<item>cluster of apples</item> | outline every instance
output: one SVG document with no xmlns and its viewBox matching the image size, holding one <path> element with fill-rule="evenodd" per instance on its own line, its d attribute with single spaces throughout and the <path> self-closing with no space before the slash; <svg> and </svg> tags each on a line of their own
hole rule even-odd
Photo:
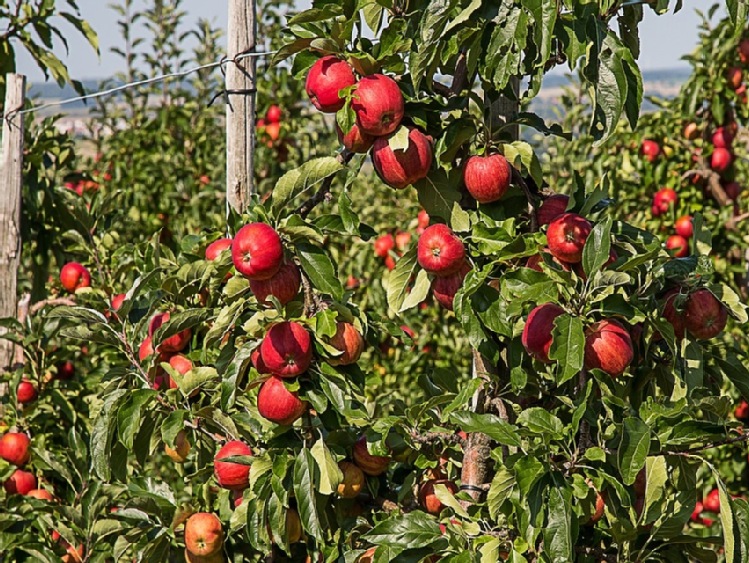
<svg viewBox="0 0 749 563">
<path fill-rule="evenodd" d="M 171 319 L 171 313 L 167 311 L 157 313 L 150 319 L 148 327 L 148 336 L 144 339 L 139 348 L 138 355 L 140 361 L 145 362 L 149 358 L 156 355 L 156 365 L 149 371 L 152 387 L 157 390 L 162 389 L 175 389 L 179 386 L 170 375 L 161 367 L 160 363 L 168 363 L 172 369 L 184 376 L 193 369 L 193 362 L 182 353 L 189 344 L 192 338 L 192 331 L 188 328 L 164 339 L 154 346 L 153 338 L 156 331 Z M 112 298 L 112 309 L 116 311 L 121 304 L 120 297 L 124 299 L 124 295 L 120 294 Z"/>
<path fill-rule="evenodd" d="M 670 235 L 666 241 L 666 248 L 672 256 L 679 258 L 689 256 L 690 248 L 689 242 L 692 237 L 694 232 L 693 219 L 691 215 L 683 215 L 674 222 L 674 226 L 675 234 Z M 677 192 L 671 188 L 663 187 L 654 194 L 651 210 L 655 217 L 663 216 L 678 205 L 679 198 Z"/>
<path fill-rule="evenodd" d="M 374 250 L 376 256 L 383 259 L 385 266 L 390 270 L 394 270 L 396 263 L 396 259 L 403 255 L 403 254 L 410 244 L 412 236 L 410 232 L 406 231 L 398 231 L 395 235 L 388 233 L 381 235 L 375 239 L 373 244 Z M 429 225 L 430 221 L 428 213 L 423 209 L 418 212 L 416 233 L 420 236 Z"/>
<path fill-rule="evenodd" d="M 382 180 L 394 189 L 402 189 L 427 176 L 433 159 L 433 139 L 414 126 L 407 125 L 407 139 L 405 148 L 394 149 L 390 146 L 392 138 L 397 134 L 405 113 L 405 101 L 397 82 L 388 76 L 381 74 L 373 74 L 357 78 L 351 65 L 346 61 L 334 55 L 328 55 L 317 60 L 310 69 L 306 79 L 305 88 L 311 102 L 320 111 L 333 114 L 345 107 L 346 99 L 341 93 L 353 89 L 351 96 L 351 107 L 356 116 L 356 121 L 346 133 L 338 128 L 338 135 L 341 143 L 350 152 L 364 154 L 370 151 L 375 169 Z"/>
<path fill-rule="evenodd" d="M 701 288 L 691 291 L 680 286 L 669 289 L 664 296 L 664 305 L 662 316 L 672 325 L 676 338 L 682 340 L 688 332 L 693 338 L 705 340 L 711 339 L 719 335 L 726 326 L 728 314 L 726 307 L 706 288 Z"/>
</svg>

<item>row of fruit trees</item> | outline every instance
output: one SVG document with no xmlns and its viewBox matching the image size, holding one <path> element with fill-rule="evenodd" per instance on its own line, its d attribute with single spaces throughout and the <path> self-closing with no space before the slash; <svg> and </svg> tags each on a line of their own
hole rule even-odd
<svg viewBox="0 0 749 563">
<path fill-rule="evenodd" d="M 748 471 L 749 367 L 746 205 L 747 147 L 748 5 L 737 0 L 705 13 L 689 78 L 677 97 L 640 116 L 643 92 L 637 28 L 646 13 L 668 19 L 668 2 L 420 0 L 321 0 L 293 14 L 287 1 L 262 2 L 259 35 L 276 56 L 259 66 L 255 194 L 248 208 L 226 214 L 221 109 L 208 103 L 221 88 L 221 72 L 203 71 L 182 84 L 140 88 L 92 109 L 92 135 L 82 144 L 55 132 L 52 119 L 31 122 L 26 135 L 21 291 L 32 296 L 28 317 L 0 321 L 24 355 L 22 365 L 1 375 L 13 391 L 2 402 L 0 561 L 311 561 L 381 562 L 749 561 Z M 206 21 L 186 35 L 181 1 L 156 2 L 141 14 L 126 0 L 118 4 L 127 81 L 204 64 L 221 56 L 218 33 Z M 563 118 L 549 124 L 531 110 L 547 71 L 564 64 L 578 74 L 562 101 Z M 96 46 L 95 35 L 76 13 L 69 16 Z M 21 32 L 2 41 L 31 48 Z M 146 20 L 150 42 L 139 35 L 138 20 Z M 17 15 L 9 31 L 32 24 Z"/>
</svg>

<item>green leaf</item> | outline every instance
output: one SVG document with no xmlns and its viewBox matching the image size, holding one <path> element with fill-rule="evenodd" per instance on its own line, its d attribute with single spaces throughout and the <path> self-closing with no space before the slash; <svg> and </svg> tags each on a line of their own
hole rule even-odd
<svg viewBox="0 0 749 563">
<path fill-rule="evenodd" d="M 554 319 L 554 328 L 552 332 L 553 339 L 549 355 L 550 359 L 558 361 L 557 374 L 557 384 L 560 385 L 576 376 L 582 369 L 584 364 L 585 338 L 582 319 L 578 317 L 573 317 L 567 314 L 563 314 Z"/>
<path fill-rule="evenodd" d="M 305 242 L 297 242 L 295 246 L 297 256 L 304 272 L 310 280 L 315 288 L 324 293 L 330 294 L 337 300 L 342 299 L 343 291 L 336 269 L 330 257 L 326 251 L 319 247 Z"/>
<path fill-rule="evenodd" d="M 416 306 L 427 298 L 431 285 L 431 281 L 426 271 L 424 270 L 420 270 L 417 275 L 413 286 L 410 291 L 405 297 L 398 311 L 399 315 L 400 314 Z"/>
<path fill-rule="evenodd" d="M 208 320 L 212 318 L 214 312 L 210 309 L 202 308 L 190 309 L 176 313 L 170 314 L 169 320 L 159 327 L 154 333 L 152 338 L 154 345 L 158 345 L 166 339 L 183 331 L 197 326 L 206 324 Z"/>
<path fill-rule="evenodd" d="M 555 485 L 548 488 L 549 495 L 548 504 L 548 520 L 543 531 L 544 543 L 544 551 L 552 561 L 562 563 L 575 561 L 573 553 L 576 539 L 576 530 L 572 523 L 572 509 L 571 504 L 572 490 L 555 474 L 554 479 Z"/>
<path fill-rule="evenodd" d="M 487 497 L 487 504 L 491 517 L 496 520 L 498 517 L 501 506 L 511 495 L 514 489 L 516 482 L 514 475 L 506 467 L 502 466 L 496 472 L 491 484 Z"/>
<path fill-rule="evenodd" d="M 399 546 L 410 549 L 425 547 L 440 539 L 440 530 L 437 521 L 422 511 L 415 511 L 405 514 L 400 514 L 378 523 L 371 531 L 363 536 L 373 544 L 378 545 L 382 544 L 386 545 Z"/>
<path fill-rule="evenodd" d="M 538 407 L 532 407 L 521 412 L 517 419 L 518 425 L 526 427 L 532 433 L 547 437 L 554 439 L 561 439 L 564 426 L 562 421 L 553 414 L 542 408 Z"/>
<path fill-rule="evenodd" d="M 638 418 L 628 417 L 623 420 L 621 442 L 617 454 L 617 460 L 624 484 L 629 486 L 633 484 L 640 470 L 644 467 L 649 450 L 650 444 L 650 430 L 647 424 Z"/>
<path fill-rule="evenodd" d="M 323 532 L 319 518 L 316 500 L 317 476 L 315 470 L 316 466 L 314 458 L 309 448 L 303 448 L 295 459 L 294 468 L 294 478 L 293 487 L 299 513 L 303 528 L 308 534 L 323 542 Z"/>
<path fill-rule="evenodd" d="M 457 425 L 464 431 L 468 433 L 479 432 L 487 435 L 494 440 L 503 445 L 515 447 L 519 447 L 522 445 L 520 437 L 515 426 L 507 422 L 492 414 L 479 414 L 468 411 L 456 411 L 449 416 L 452 423 Z"/>
<path fill-rule="evenodd" d="M 318 440 L 311 449 L 311 453 L 317 464 L 320 476 L 319 492 L 324 495 L 330 495 L 337 490 L 338 485 L 343 479 L 343 475 L 336 462 L 326 445 L 322 440 Z"/>
<path fill-rule="evenodd" d="M 408 295 L 408 287 L 413 275 L 416 274 L 419 269 L 417 258 L 417 248 L 414 244 L 397 262 L 395 267 L 389 274 L 387 278 L 387 302 L 389 307 L 394 311 L 401 311 L 403 305 Z"/>
<path fill-rule="evenodd" d="M 90 449 L 92 466 L 97 475 L 104 481 L 109 481 L 111 474 L 111 466 L 110 459 L 112 450 L 111 446 L 113 438 L 116 422 L 117 408 L 114 406 L 124 397 L 129 393 L 123 389 L 119 389 L 110 394 L 105 400 L 99 413 L 94 423 L 90 440 Z"/>
<path fill-rule="evenodd" d="M 432 172 L 425 178 L 415 183 L 420 203 L 430 216 L 442 218 L 455 232 L 466 232 L 470 230 L 470 218 L 468 214 L 460 205 L 462 196 L 457 187 L 460 183 L 460 170 L 456 168 L 452 171 L 450 177 L 441 169 Z"/>
<path fill-rule="evenodd" d="M 334 175 L 345 167 L 336 157 L 322 157 L 307 162 L 298 168 L 292 169 L 281 177 L 273 189 L 271 201 L 271 210 L 277 217 L 285 204 L 307 191 L 313 186 L 327 178 Z"/>
<path fill-rule="evenodd" d="M 611 232 L 612 220 L 608 216 L 605 220 L 597 224 L 592 230 L 586 241 L 583 251 L 582 263 L 585 272 L 590 279 L 595 273 L 598 272 L 609 259 L 611 240 Z"/>
<path fill-rule="evenodd" d="M 643 515 L 644 521 L 648 521 L 648 512 L 650 508 L 663 500 L 665 492 L 665 486 L 668 479 L 668 468 L 665 457 L 661 456 L 649 456 L 646 461 L 645 470 L 646 468 L 646 479 L 645 498 L 643 510 Z"/>
</svg>

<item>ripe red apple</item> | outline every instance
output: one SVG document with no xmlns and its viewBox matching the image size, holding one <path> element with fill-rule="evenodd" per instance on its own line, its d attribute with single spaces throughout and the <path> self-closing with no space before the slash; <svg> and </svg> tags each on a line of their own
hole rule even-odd
<svg viewBox="0 0 749 563">
<path fill-rule="evenodd" d="M 410 232 L 405 231 L 401 231 L 396 234 L 395 239 L 396 248 L 400 251 L 405 250 L 409 246 L 412 236 Z"/>
<path fill-rule="evenodd" d="M 54 497 L 50 492 L 45 489 L 31 489 L 26 495 L 26 496 L 50 502 L 54 501 Z"/>
<path fill-rule="evenodd" d="M 260 347 L 258 345 L 251 354 L 251 362 L 257 371 L 262 374 L 269 374 L 270 372 L 263 362 L 260 351 Z"/>
<path fill-rule="evenodd" d="M 710 339 L 718 335 L 725 327 L 727 320 L 727 309 L 709 290 L 702 288 L 689 295 L 686 304 L 684 315 L 684 323 L 687 330 L 691 334 L 696 338 L 701 339 Z"/>
<path fill-rule="evenodd" d="M 111 296 L 110 307 L 111 311 L 115 313 L 120 309 L 126 298 L 126 293 L 119 293 Z M 106 315 L 109 317 L 109 313 L 107 311 Z"/>
<path fill-rule="evenodd" d="M 743 80 L 743 70 L 739 67 L 731 67 L 727 69 L 725 74 L 728 85 L 734 90 L 738 89 L 741 85 Z"/>
<path fill-rule="evenodd" d="M 28 462 L 30 458 L 30 440 L 27 435 L 19 432 L 9 432 L 0 437 L 0 458 L 14 465 L 21 466 Z"/>
<path fill-rule="evenodd" d="M 265 116 L 265 121 L 268 123 L 278 123 L 281 121 L 282 111 L 280 107 L 276 104 L 272 104 L 268 109 Z"/>
<path fill-rule="evenodd" d="M 364 340 L 362 336 L 351 323 L 338 321 L 335 335 L 331 338 L 330 343 L 333 347 L 342 352 L 342 355 L 328 359 L 328 363 L 335 366 L 343 366 L 352 364 L 357 362 L 364 348 Z"/>
<path fill-rule="evenodd" d="M 30 381 L 26 380 L 22 380 L 19 384 L 17 388 L 17 403 L 24 405 L 35 402 L 39 394 L 38 393 L 36 387 Z"/>
<path fill-rule="evenodd" d="M 353 459 L 357 466 L 366 474 L 370 476 L 378 476 L 385 472 L 389 466 L 391 459 L 389 456 L 379 456 L 371 454 L 368 451 L 366 438 L 363 434 L 357 441 L 353 448 Z"/>
<path fill-rule="evenodd" d="M 546 363 L 550 363 L 549 352 L 553 339 L 552 334 L 555 319 L 564 313 L 564 310 L 556 304 L 550 302 L 535 307 L 530 313 L 528 317 L 522 334 L 521 341 L 527 352 L 533 357 L 538 360 Z"/>
<path fill-rule="evenodd" d="M 57 364 L 57 371 L 56 378 L 60 380 L 68 380 L 72 379 L 75 375 L 75 367 L 72 361 L 68 360 Z"/>
<path fill-rule="evenodd" d="M 176 371 L 182 375 L 186 374 L 193 369 L 193 365 L 192 361 L 185 356 L 181 354 L 176 354 L 170 358 L 169 361 L 170 366 Z"/>
<path fill-rule="evenodd" d="M 140 361 L 143 362 L 149 357 L 154 354 L 154 350 L 151 337 L 147 336 L 143 341 L 139 347 L 138 356 Z M 59 367 L 58 372 L 59 374 Z"/>
<path fill-rule="evenodd" d="M 742 190 L 742 186 L 737 182 L 733 181 L 726 183 L 723 187 L 725 192 L 729 199 L 736 201 L 739 197 Z"/>
<path fill-rule="evenodd" d="M 468 158 L 463 169 L 463 177 L 464 183 L 470 195 L 480 203 L 484 204 L 499 201 L 510 187 L 512 176 L 512 170 L 511 166 L 504 156 L 499 154 L 473 155 Z"/>
<path fill-rule="evenodd" d="M 373 563 L 374 559 L 375 559 L 376 547 L 371 547 L 361 554 L 357 560 L 357 563 Z"/>
<path fill-rule="evenodd" d="M 691 122 L 686 124 L 684 128 L 683 133 L 684 137 L 688 140 L 694 140 L 699 137 L 700 132 L 698 127 L 695 122 Z"/>
<path fill-rule="evenodd" d="M 456 294 L 462 286 L 463 281 L 471 268 L 469 262 L 465 262 L 459 271 L 449 276 L 436 278 L 433 283 L 432 288 L 432 293 L 435 299 L 445 308 L 452 311 L 454 298 Z"/>
<path fill-rule="evenodd" d="M 580 215 L 572 213 L 564 213 L 550 223 L 547 230 L 547 245 L 551 254 L 558 259 L 568 263 L 577 263 L 581 261 L 583 249 L 588 236 L 592 229 L 592 225 Z"/>
<path fill-rule="evenodd" d="M 284 256 L 283 247 L 279 234 L 269 225 L 262 223 L 251 223 L 244 226 L 237 232 L 232 245 L 232 258 L 236 270 L 251 280 L 264 280 L 268 279 L 278 272 L 282 264 Z"/>
<path fill-rule="evenodd" d="M 346 61 L 332 55 L 319 58 L 311 67 L 306 77 L 305 89 L 313 105 L 320 111 L 327 113 L 333 113 L 344 107 L 345 100 L 339 96 L 339 91 L 357 83 L 352 68 Z"/>
<path fill-rule="evenodd" d="M 396 264 L 395 259 L 391 256 L 389 255 L 385 257 L 384 263 L 388 270 L 392 271 L 395 268 Z"/>
<path fill-rule="evenodd" d="M 704 498 L 702 502 L 704 510 L 709 512 L 720 513 L 720 494 L 718 489 L 714 487 Z"/>
<path fill-rule="evenodd" d="M 702 521 L 701 514 L 704 508 L 702 502 L 697 501 L 694 509 L 689 519 L 695 522 L 699 523 Z"/>
<path fill-rule="evenodd" d="M 263 363 L 272 374 L 282 377 L 294 377 L 306 371 L 312 361 L 312 350 L 310 334 L 302 325 L 296 322 L 288 322 L 284 321 L 273 325 L 264 337 L 260 347 L 260 352 Z"/>
<path fill-rule="evenodd" d="M 408 186 L 427 176 L 433 159 L 432 139 L 414 127 L 408 127 L 408 147 L 404 150 L 394 150 L 390 147 L 389 142 L 393 135 L 380 137 L 375 140 L 372 151 L 372 161 L 378 175 L 388 185 L 396 189 L 403 189 Z"/>
<path fill-rule="evenodd" d="M 192 335 L 191 329 L 188 328 L 168 337 L 156 346 L 156 350 L 161 353 L 174 353 L 182 351 L 190 342 Z M 159 328 L 170 320 L 170 312 L 166 312 L 158 313 L 152 317 L 149 323 L 148 332 L 151 339 L 154 334 Z"/>
<path fill-rule="evenodd" d="M 223 532 L 220 519 L 214 513 L 195 513 L 186 521 L 184 535 L 186 550 L 192 554 L 202 557 L 209 557 L 220 552 L 223 546 Z"/>
<path fill-rule="evenodd" d="M 679 309 L 677 309 L 675 301 L 680 294 L 680 291 L 677 287 L 668 291 L 664 296 L 665 301 L 662 316 L 673 326 L 675 335 L 678 340 L 684 339 L 685 329 L 685 325 L 684 312 Z"/>
<path fill-rule="evenodd" d="M 662 188 L 654 195 L 652 207 L 653 216 L 659 216 L 667 212 L 671 206 L 675 207 L 678 200 L 678 194 L 672 188 Z"/>
<path fill-rule="evenodd" d="M 715 148 L 711 156 L 711 168 L 715 171 L 719 173 L 723 172 L 729 168 L 733 161 L 733 155 L 727 148 Z"/>
<path fill-rule="evenodd" d="M 426 512 L 435 515 L 439 515 L 445 507 L 437 497 L 434 491 L 435 485 L 444 485 L 452 494 L 456 494 L 458 490 L 457 486 L 453 482 L 446 479 L 431 479 L 422 484 L 419 490 L 418 499 L 420 504 Z"/>
<path fill-rule="evenodd" d="M 69 262 L 62 267 L 60 274 L 61 285 L 70 293 L 75 293 L 77 289 L 91 286 L 91 277 L 89 272 L 84 266 L 77 262 Z"/>
<path fill-rule="evenodd" d="M 374 247 L 375 255 L 379 257 L 384 258 L 388 256 L 389 252 L 395 248 L 395 240 L 392 234 L 387 234 L 379 236 L 374 242 Z"/>
<path fill-rule="evenodd" d="M 736 419 L 744 421 L 749 420 L 749 404 L 746 400 L 742 399 L 739 405 L 735 408 L 734 413 Z"/>
<path fill-rule="evenodd" d="M 357 497 L 364 487 L 366 478 L 362 470 L 356 464 L 346 461 L 341 461 L 338 465 L 343 475 L 343 479 L 337 488 L 338 497 L 350 499 Z"/>
<path fill-rule="evenodd" d="M 248 445 L 241 441 L 237 440 L 233 440 L 226 443 L 216 454 L 214 458 L 214 474 L 220 487 L 231 490 L 243 490 L 249 486 L 249 480 L 250 466 L 233 462 L 224 462 L 219 460 L 229 457 L 236 456 L 252 456 L 252 451 Z"/>
<path fill-rule="evenodd" d="M 675 223 L 675 229 L 677 234 L 685 238 L 691 238 L 693 234 L 694 227 L 692 221 L 692 216 L 686 215 L 679 218 Z"/>
<path fill-rule="evenodd" d="M 417 215 L 417 230 L 418 234 L 422 234 L 420 233 L 429 226 L 430 222 L 430 218 L 428 213 L 422 208 Z M 422 231 L 418 232 L 418 229 L 422 229 Z"/>
<path fill-rule="evenodd" d="M 739 43 L 737 49 L 739 56 L 741 62 L 745 64 L 749 63 L 749 38 L 743 38 Z"/>
<path fill-rule="evenodd" d="M 666 248 L 673 257 L 679 258 L 684 257 L 689 255 L 689 243 L 687 239 L 679 234 L 669 236 L 666 242 Z"/>
<path fill-rule="evenodd" d="M 712 136 L 712 141 L 713 145 L 717 148 L 730 148 L 733 140 L 733 137 L 728 129 L 724 127 L 718 127 L 714 132 Z"/>
<path fill-rule="evenodd" d="M 375 74 L 361 78 L 353 94 L 351 106 L 355 113 L 360 130 L 364 133 L 378 137 L 388 135 L 397 129 L 400 124 L 404 114 L 404 98 L 397 83 L 390 77 L 380 74 Z"/>
<path fill-rule="evenodd" d="M 565 213 L 568 205 L 569 205 L 569 196 L 562 194 L 555 194 L 545 199 L 541 206 L 537 209 L 537 215 L 538 225 L 541 226 L 550 224 L 553 220 Z"/>
<path fill-rule="evenodd" d="M 630 334 L 618 321 L 611 319 L 605 319 L 588 327 L 586 331 L 584 362 L 586 369 L 600 369 L 612 377 L 617 377 L 623 374 L 634 358 L 634 352 Z"/>
<path fill-rule="evenodd" d="M 374 136 L 362 133 L 358 125 L 354 124 L 348 132 L 344 135 L 340 127 L 336 124 L 337 135 L 340 143 L 350 152 L 358 154 L 363 154 L 367 153 L 374 143 L 376 138 Z"/>
<path fill-rule="evenodd" d="M 281 127 L 280 123 L 268 123 L 265 127 L 265 133 L 270 140 L 265 144 L 269 147 L 273 147 L 273 142 L 279 140 Z"/>
<path fill-rule="evenodd" d="M 435 224 L 425 229 L 418 241 L 417 256 L 420 266 L 426 271 L 439 277 L 449 276 L 459 271 L 463 266 L 465 259 L 465 250 L 462 242 L 446 224 Z"/>
<path fill-rule="evenodd" d="M 250 280 L 250 289 L 255 295 L 259 303 L 264 303 L 269 302 L 269 297 L 273 295 L 283 306 L 291 301 L 297 296 L 301 282 L 301 274 L 299 269 L 294 262 L 285 262 L 280 268 L 277 273 L 267 280 Z"/>
<path fill-rule="evenodd" d="M 38 484 L 36 477 L 32 473 L 17 468 L 13 473 L 3 484 L 5 491 L 9 494 L 16 494 L 25 495 L 37 488 Z"/>
<path fill-rule="evenodd" d="M 205 254 L 205 259 L 211 261 L 216 260 L 221 254 L 225 250 L 231 249 L 233 240 L 230 238 L 221 238 L 211 243 L 206 247 Z"/>
<path fill-rule="evenodd" d="M 259 391 L 257 401 L 257 408 L 261 416 L 272 422 L 282 425 L 290 425 L 305 413 L 309 405 L 300 399 L 296 391 L 292 392 L 287 389 L 282 378 L 275 376 L 271 376 L 271 378 L 264 382 Z"/>
<path fill-rule="evenodd" d="M 640 150 L 641 154 L 651 163 L 655 161 L 660 154 L 661 150 L 660 145 L 656 141 L 648 139 L 644 139 L 642 143 Z"/>
</svg>

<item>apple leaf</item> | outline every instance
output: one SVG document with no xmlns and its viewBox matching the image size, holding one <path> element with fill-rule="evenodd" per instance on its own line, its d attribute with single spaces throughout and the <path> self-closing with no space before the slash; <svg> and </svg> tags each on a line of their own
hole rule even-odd
<svg viewBox="0 0 749 563">
<path fill-rule="evenodd" d="M 431 281 L 426 271 L 420 269 L 413 286 L 408 294 L 403 301 L 398 311 L 399 314 L 404 312 L 416 306 L 420 303 L 425 300 L 431 287 Z"/>
<path fill-rule="evenodd" d="M 490 414 L 479 414 L 468 411 L 458 411 L 451 414 L 450 420 L 467 433 L 479 432 L 487 435 L 494 440 L 503 445 L 514 447 L 519 447 L 522 445 L 520 437 L 515 426 L 499 418 L 498 416 Z"/>
<path fill-rule="evenodd" d="M 316 502 L 316 482 L 320 479 L 315 470 L 317 467 L 311 451 L 305 447 L 299 453 L 295 460 L 293 485 L 294 495 L 297 501 L 297 506 L 303 528 L 306 532 L 320 541 L 324 538 L 323 532 L 319 518 Z"/>
<path fill-rule="evenodd" d="M 363 536 L 370 542 L 376 545 L 386 544 L 392 547 L 404 547 L 410 549 L 428 546 L 441 537 L 438 523 L 433 517 L 421 511 L 415 511 L 405 514 L 400 514 L 378 523 L 373 529 Z"/>
<path fill-rule="evenodd" d="M 550 359 L 558 361 L 557 378 L 558 386 L 571 379 L 581 371 L 584 364 L 585 338 L 582 320 L 578 317 L 573 317 L 567 314 L 562 314 L 554 320 L 554 328 L 552 332 L 553 339 L 549 355 Z"/>
<path fill-rule="evenodd" d="M 650 442 L 650 429 L 640 418 L 628 417 L 623 420 L 621 441 L 617 453 L 617 460 L 624 484 L 629 486 L 633 484 L 640 470 L 644 467 L 649 450 Z"/>
<path fill-rule="evenodd" d="M 336 462 L 323 440 L 317 440 L 311 449 L 311 454 L 317 464 L 320 474 L 319 492 L 324 495 L 330 495 L 337 490 L 338 485 L 343 479 L 343 475 Z"/>
<path fill-rule="evenodd" d="M 650 508 L 659 502 L 664 498 L 665 487 L 668 477 L 668 467 L 664 456 L 649 456 L 646 461 L 645 470 L 646 468 L 646 480 L 645 499 L 643 509 L 643 518 L 646 523 L 648 520 L 648 512 Z"/>
<path fill-rule="evenodd" d="M 322 248 L 308 243 L 299 242 L 294 246 L 302 268 L 312 283 L 316 288 L 324 293 L 328 293 L 338 300 L 342 299 L 343 290 L 334 265 L 330 257 Z"/>
<path fill-rule="evenodd" d="M 544 551 L 551 560 L 557 562 L 571 562 L 575 560 L 573 553 L 575 544 L 577 527 L 572 525 L 573 514 L 572 509 L 572 489 L 560 478 L 557 473 L 554 477 L 554 484 L 548 488 L 548 520 L 543 531 L 544 545 Z"/>
<path fill-rule="evenodd" d="M 395 267 L 389 274 L 387 278 L 387 302 L 389 307 L 394 311 L 400 311 L 407 296 L 407 292 L 410 280 L 419 268 L 417 260 L 417 247 L 414 245 L 398 260 Z"/>
<path fill-rule="evenodd" d="M 516 482 L 514 475 L 504 466 L 500 466 L 493 479 L 487 497 L 487 504 L 490 514 L 493 519 L 497 518 L 502 504 L 510 497 L 514 489 Z"/>
<path fill-rule="evenodd" d="M 273 190 L 271 200 L 271 211 L 277 217 L 285 205 L 300 195 L 308 191 L 311 187 L 342 170 L 346 168 L 336 157 L 320 157 L 307 162 L 298 168 L 290 170 L 279 179 Z"/>
<path fill-rule="evenodd" d="M 517 417 L 517 424 L 525 428 L 532 433 L 546 437 L 550 439 L 560 439 L 564 430 L 564 426 L 561 420 L 557 416 L 542 408 L 538 407 L 534 407 L 525 410 Z"/>
<path fill-rule="evenodd" d="M 585 272 L 588 278 L 592 278 L 596 272 L 598 272 L 609 259 L 611 240 L 611 231 L 612 221 L 609 216 L 605 220 L 597 224 L 592 230 L 587 239 L 583 250 L 582 263 Z"/>
</svg>

